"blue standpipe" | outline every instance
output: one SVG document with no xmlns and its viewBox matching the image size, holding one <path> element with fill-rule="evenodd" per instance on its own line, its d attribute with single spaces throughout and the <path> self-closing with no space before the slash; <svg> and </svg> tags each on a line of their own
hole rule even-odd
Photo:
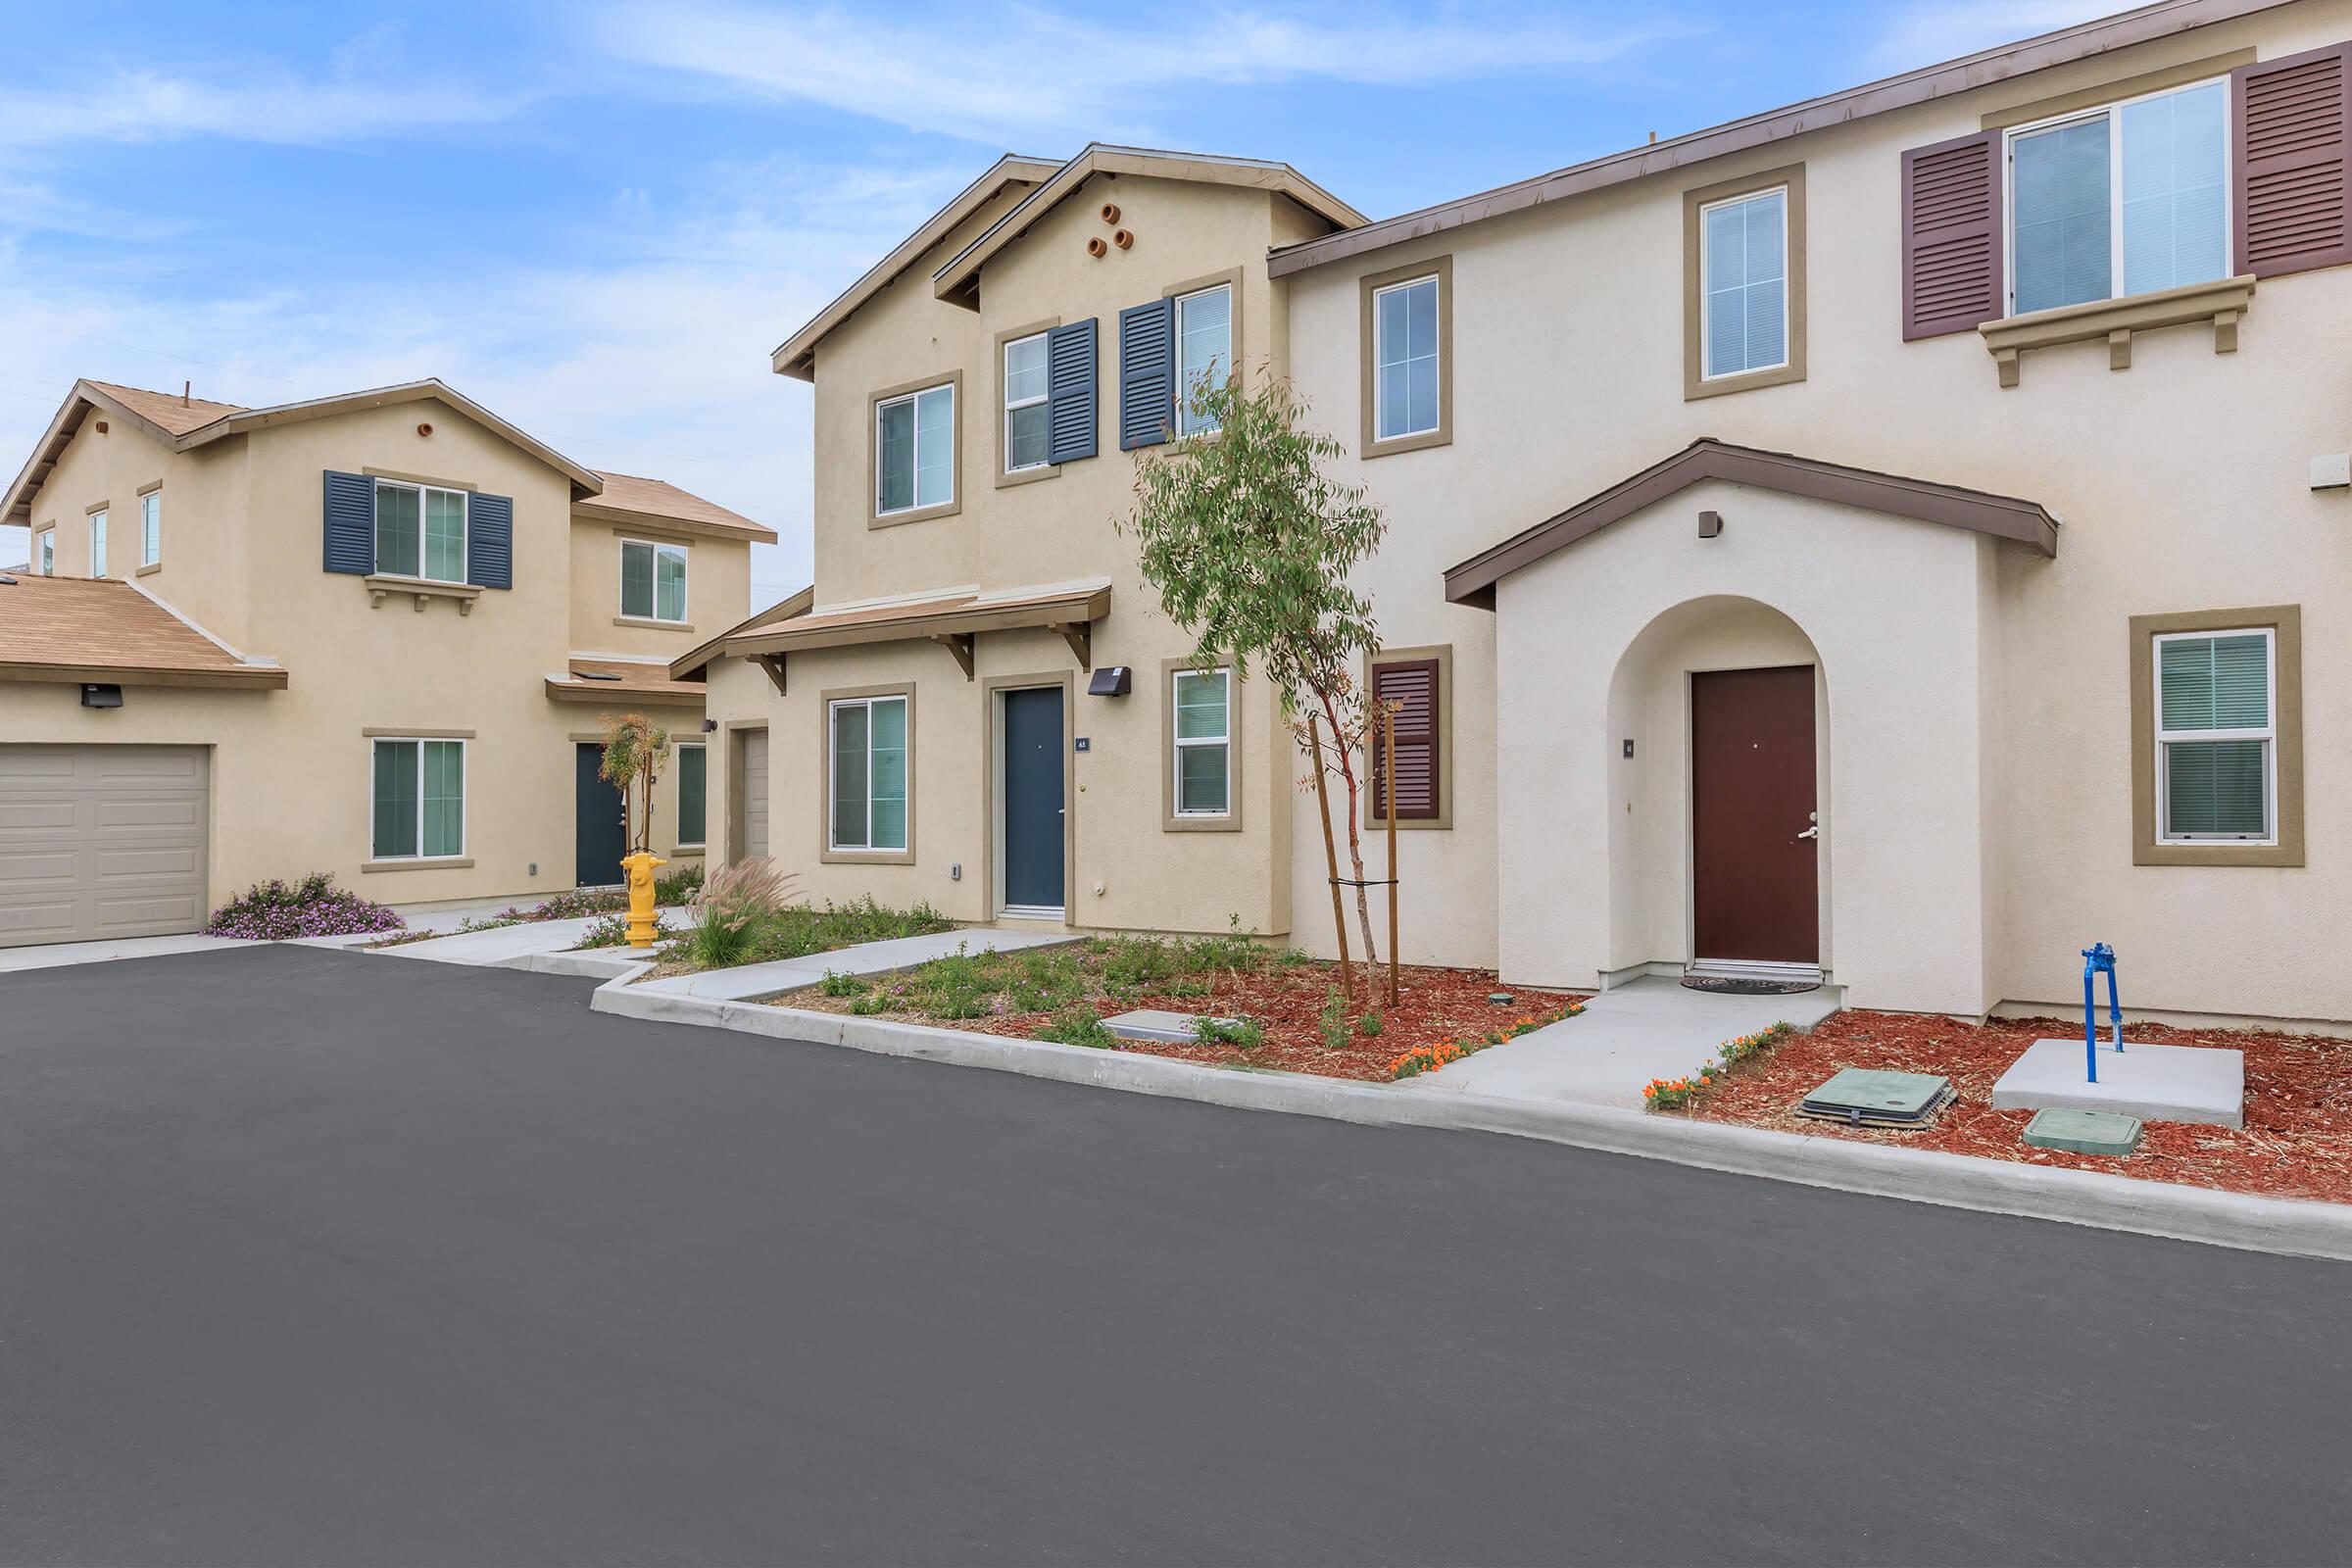
<svg viewBox="0 0 2352 1568">
<path fill-rule="evenodd" d="M 2120 1054 L 2124 1049 L 2121 1034 L 2121 1015 L 2117 982 L 2115 953 L 2111 946 L 2102 942 L 2082 952 L 2084 958 L 2083 983 L 2085 1017 L 2085 1038 L 2087 1082 L 2097 1083 L 2094 983 L 2099 972 L 2106 973 L 2114 1050 Z"/>
</svg>

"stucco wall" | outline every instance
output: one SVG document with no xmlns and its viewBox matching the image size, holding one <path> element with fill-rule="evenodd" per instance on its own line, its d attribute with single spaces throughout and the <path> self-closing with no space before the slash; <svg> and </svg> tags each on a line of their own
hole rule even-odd
<svg viewBox="0 0 2352 1568">
<path fill-rule="evenodd" d="M 606 653 L 628 658 L 671 660 L 744 618 L 750 608 L 750 544 L 592 518 L 573 518 L 569 534 L 570 650 L 583 654 Z M 620 611 L 621 540 L 641 540 L 685 548 L 688 559 L 686 622 L 680 626 L 647 625 L 632 617 L 623 625 Z"/>
<path fill-rule="evenodd" d="M 2352 1016 L 2352 980 L 2318 940 L 2352 919 L 2352 825 L 2330 805 L 2352 765 L 2343 672 L 2352 665 L 2352 497 L 2307 489 L 2308 459 L 2345 448 L 2352 269 L 2277 277 L 2259 285 L 2233 355 L 2216 356 L 2210 330 L 2192 325 L 2140 334 L 2122 373 L 2099 342 L 2028 352 L 2019 388 L 2000 389 L 1993 362 L 1974 332 L 1907 343 L 1900 336 L 1899 167 L 1902 150 L 1976 131 L 1984 113 L 2251 45 L 2267 59 L 2352 37 L 2352 4 L 2311 2 L 1904 111 L 1788 138 L 1772 147 L 1445 233 L 1289 278 L 1294 370 L 1335 432 L 1358 428 L 1358 276 L 1447 254 L 1455 276 L 1453 443 L 1353 466 L 1393 513 L 1392 542 L 1365 576 L 1396 642 L 1456 644 L 1457 719 L 1494 711 L 1494 674 L 1475 627 L 1495 617 L 1443 606 L 1436 572 L 1705 436 L 2036 499 L 2066 519 L 2055 563 L 2003 549 L 1984 562 L 1981 680 L 1998 681 L 1970 762 L 1998 807 L 1977 865 L 1918 886 L 1924 903 L 1989 876 L 1995 910 L 1954 941 L 1983 956 L 1988 998 L 2063 1004 L 2077 993 L 2081 946 L 2106 938 L 2125 955 L 2129 1002 L 2144 1007 L 2289 1018 Z M 2300 868 L 2133 866 L 2127 623 L 2132 614 L 2275 604 L 2303 606 L 2308 863 Z M 1801 160 L 1807 172 L 1810 321 L 1808 380 L 1693 402 L 1682 398 L 1682 191 Z M 1453 845 L 1407 846 L 1407 883 L 1470 929 L 1488 907 L 1503 911 L 1496 945 L 1510 964 L 1520 904 L 1490 868 L 1523 866 L 1525 845 L 1481 843 L 1479 793 L 1463 788 Z M 1941 978 L 1934 986 L 1873 990 L 1894 1005 L 1939 1007 L 1965 987 Z M 1494 751 L 1506 774 L 1527 746 L 1507 712 Z M 1842 862 L 1860 804 L 1841 783 Z M 1840 968 L 1852 967 L 1851 909 L 1839 912 Z M 1321 886 L 1300 835 L 1298 887 Z M 1936 671 L 1932 711 L 1962 672 Z M 1545 631 L 1582 645 L 1580 626 Z"/>
</svg>

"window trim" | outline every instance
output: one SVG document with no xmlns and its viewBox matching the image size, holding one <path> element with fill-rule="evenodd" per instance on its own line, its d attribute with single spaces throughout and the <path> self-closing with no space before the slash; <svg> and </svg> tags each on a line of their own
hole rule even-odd
<svg viewBox="0 0 2352 1568">
<path fill-rule="evenodd" d="M 1019 404 L 1018 408 L 1041 407 L 1051 408 L 1052 396 L 1051 330 L 1062 323 L 1058 317 L 997 333 L 996 340 L 996 368 L 998 396 L 996 484 L 998 488 L 1057 476 L 1060 466 L 1047 461 L 1016 467 L 1010 466 L 1011 440 L 1010 419 L 1016 406 L 1009 399 L 1009 352 L 1012 347 L 1035 339 L 1047 344 L 1047 390 L 1036 398 Z M 1048 416 L 1048 455 L 1052 450 L 1051 412 Z"/>
<path fill-rule="evenodd" d="M 1360 455 L 1368 459 L 1451 444 L 1453 429 L 1453 285 L 1452 255 L 1445 254 L 1360 278 Z M 1438 423 L 1434 430 L 1382 439 L 1378 434 L 1378 328 L 1377 296 L 1388 289 L 1433 278 L 1438 286 Z"/>
<path fill-rule="evenodd" d="M 682 831 L 684 799 L 682 762 L 684 754 L 691 751 L 702 755 L 704 774 L 704 810 L 703 837 L 691 840 L 679 836 L 672 847 L 678 852 L 708 850 L 710 791 L 709 764 L 709 744 L 701 741 L 680 741 L 674 747 L 679 759 L 679 766 L 672 771 L 675 782 L 673 809 L 678 826 Z"/>
<path fill-rule="evenodd" d="M 2131 719 L 2133 864 L 2146 866 L 2251 866 L 2299 867 L 2305 864 L 2300 607 L 2293 605 L 2131 616 Z M 2269 840 L 2161 838 L 2161 813 L 2155 648 L 2159 640 L 2177 636 L 2200 636 L 2265 630 L 2272 634 L 2272 749 L 2270 789 L 2273 837 Z"/>
<path fill-rule="evenodd" d="M 1182 428 L 1182 407 L 1185 390 L 1182 383 L 1182 303 L 1221 287 L 1229 289 L 1229 374 L 1238 373 L 1244 363 L 1244 269 L 1237 267 L 1223 271 L 1195 277 L 1162 287 L 1161 297 L 1171 302 L 1169 320 L 1169 375 L 1171 398 L 1166 427 L 1170 444 L 1213 436 L 1214 432 L 1185 432 Z"/>
<path fill-rule="evenodd" d="M 816 797 L 821 814 L 818 826 L 819 859 L 821 863 L 914 864 L 917 840 L 917 745 L 915 689 L 911 681 L 826 690 L 819 694 L 817 716 L 820 733 L 816 750 L 820 778 Z M 838 705 L 890 698 L 903 698 L 906 706 L 906 843 L 904 850 L 836 848 L 833 841 L 833 714 Z M 870 770 L 868 798 L 870 810 Z"/>
<path fill-rule="evenodd" d="M 961 511 L 965 430 L 963 373 L 959 369 L 944 374 L 934 374 L 869 394 L 867 416 L 866 509 L 869 528 L 891 527 L 956 514 Z M 880 509 L 880 420 L 883 407 L 944 386 L 951 390 L 951 418 L 950 500 L 927 507 L 910 506 L 886 513 Z"/>
<path fill-rule="evenodd" d="M 143 573 L 158 569 L 162 563 L 162 514 L 161 485 L 157 484 L 140 491 L 137 496 L 140 523 L 140 534 L 138 570 Z M 152 554 L 149 548 L 152 535 Z"/>
<path fill-rule="evenodd" d="M 87 513 L 89 555 L 89 576 L 93 579 L 105 579 L 108 574 L 106 569 L 110 509 L 102 504 Z"/>
<path fill-rule="evenodd" d="M 443 733 L 368 734 L 367 797 L 368 804 L 367 827 L 368 853 L 363 869 L 420 867 L 456 867 L 469 864 L 471 769 L 470 735 Z M 374 794 L 377 748 L 387 744 L 413 744 L 416 746 L 416 854 L 405 855 L 377 855 L 373 838 L 376 801 Z M 424 794 L 423 783 L 424 753 L 422 747 L 428 743 L 457 745 L 461 750 L 460 847 L 455 854 L 429 855 L 422 853 Z"/>
<path fill-rule="evenodd" d="M 1244 704 L 1247 684 L 1229 663 L 1221 662 L 1209 667 L 1227 677 L 1227 810 L 1222 814 L 1179 813 L 1176 781 L 1181 750 L 1177 741 L 1175 682 L 1180 674 L 1204 672 L 1190 657 L 1178 657 L 1161 661 L 1159 689 L 1165 708 L 1159 725 L 1162 744 L 1162 830 L 1168 832 L 1238 832 L 1244 829 Z"/>
<path fill-rule="evenodd" d="M 657 625 L 664 628 L 691 630 L 691 554 L 689 545 L 680 542 L 643 538 L 624 534 L 616 537 L 619 551 L 618 614 L 623 624 Z M 652 603 L 648 612 L 640 613 L 627 609 L 626 554 L 631 545 L 653 550 L 653 573 L 649 580 Z M 682 577 L 681 614 L 674 619 L 660 615 L 659 567 L 663 551 L 675 553 L 680 559 Z"/>
<path fill-rule="evenodd" d="M 1684 400 L 1688 401 L 1804 381 L 1807 377 L 1807 333 L 1808 318 L 1805 165 L 1801 162 L 1684 191 Z M 1787 362 L 1780 366 L 1714 376 L 1705 374 L 1705 269 L 1704 213 L 1709 209 L 1777 190 L 1785 191 L 1785 308 Z"/>
<path fill-rule="evenodd" d="M 1787 227 L 1788 186 L 1779 184 L 1700 204 L 1697 216 L 1700 226 L 1700 368 L 1703 380 L 1712 383 L 1787 368 L 1791 346 L 1788 336 L 1790 306 L 1787 270 L 1788 249 Z M 1705 220 L 1713 212 L 1759 202 L 1776 196 L 1782 199 L 1784 229 L 1783 317 L 1784 358 L 1782 362 L 1722 372 L 1709 372 L 1712 313 L 1704 308 L 1710 293 L 1710 254 L 1705 239 Z"/>
<path fill-rule="evenodd" d="M 2159 841 L 2167 845 L 2222 843 L 2269 846 L 2277 844 L 2278 819 L 2277 799 L 2277 628 L 2250 625 L 2203 631 L 2178 631 L 2153 634 L 2151 663 L 2155 730 L 2156 810 Z M 2272 723 L 2256 728 L 2168 731 L 2164 724 L 2162 647 L 2170 642 L 2206 641 L 2229 636 L 2257 636 L 2266 645 L 2266 709 Z M 2169 771 L 2171 748 L 2177 744 L 2255 740 L 2264 746 L 2264 818 L 2267 831 L 2258 837 L 2236 834 L 2193 834 L 2174 831 L 2169 822 Z"/>
<path fill-rule="evenodd" d="M 370 576 L 399 581 L 411 581 L 465 586 L 470 582 L 470 491 L 451 486 L 370 474 Z M 411 573 L 388 571 L 383 568 L 376 500 L 386 486 L 416 492 L 418 500 L 417 571 Z M 459 575 L 453 578 L 433 576 L 427 573 L 427 518 L 425 497 L 428 491 L 457 496 L 461 501 L 461 556 Z"/>
<path fill-rule="evenodd" d="M 1433 662 L 1437 663 L 1439 812 L 1433 817 L 1398 816 L 1396 824 L 1398 832 L 1449 830 L 1453 827 L 1454 780 L 1453 756 L 1453 645 L 1385 647 L 1361 660 L 1360 679 L 1367 698 L 1374 691 L 1373 676 L 1376 665 Z M 1365 829 L 1387 830 L 1386 800 L 1375 800 L 1369 784 L 1372 774 L 1367 764 L 1362 819 Z"/>
<path fill-rule="evenodd" d="M 32 564 L 36 575 L 56 576 L 55 564 L 56 553 L 55 543 L 56 524 L 52 523 L 34 533 L 32 540 Z"/>
<path fill-rule="evenodd" d="M 2229 283 L 2236 274 L 2234 205 L 2235 195 L 2234 103 L 2230 71 L 2224 71 L 2069 108 L 2042 118 L 2002 126 L 1998 172 L 2000 179 L 2000 232 L 2003 271 L 2002 320 L 2018 318 L 2017 289 L 2014 151 L 2017 141 L 2095 119 L 2109 119 L 2109 292 L 2101 298 L 2042 308 L 2031 314 L 2116 306 L 2180 289 L 2199 289 Z M 2119 115 L 2123 108 L 2219 83 L 2222 88 L 2222 155 L 2223 267 L 2215 278 L 2135 293 L 2118 292 L 2124 280 L 2123 168 L 2124 146 Z M 2133 83 L 2117 83 L 2119 90 Z"/>
</svg>

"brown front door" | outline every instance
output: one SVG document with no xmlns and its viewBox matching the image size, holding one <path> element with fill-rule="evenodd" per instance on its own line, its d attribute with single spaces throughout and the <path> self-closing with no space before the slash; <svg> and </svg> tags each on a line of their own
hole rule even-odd
<svg viewBox="0 0 2352 1568">
<path fill-rule="evenodd" d="M 1817 854 L 1815 739 L 1814 671 L 1810 665 L 1693 673 L 1691 692 L 1695 958 L 1818 963 L 1819 959 Z"/>
</svg>

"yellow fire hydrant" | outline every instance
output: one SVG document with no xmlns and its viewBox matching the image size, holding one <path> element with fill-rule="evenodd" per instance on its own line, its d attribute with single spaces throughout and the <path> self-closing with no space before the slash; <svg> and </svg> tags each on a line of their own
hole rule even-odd
<svg viewBox="0 0 2352 1568">
<path fill-rule="evenodd" d="M 624 869 L 628 899 L 627 940 L 631 947 L 641 949 L 652 948 L 657 935 L 655 868 L 666 864 L 666 860 L 641 849 L 625 857 L 620 863 Z"/>
</svg>

